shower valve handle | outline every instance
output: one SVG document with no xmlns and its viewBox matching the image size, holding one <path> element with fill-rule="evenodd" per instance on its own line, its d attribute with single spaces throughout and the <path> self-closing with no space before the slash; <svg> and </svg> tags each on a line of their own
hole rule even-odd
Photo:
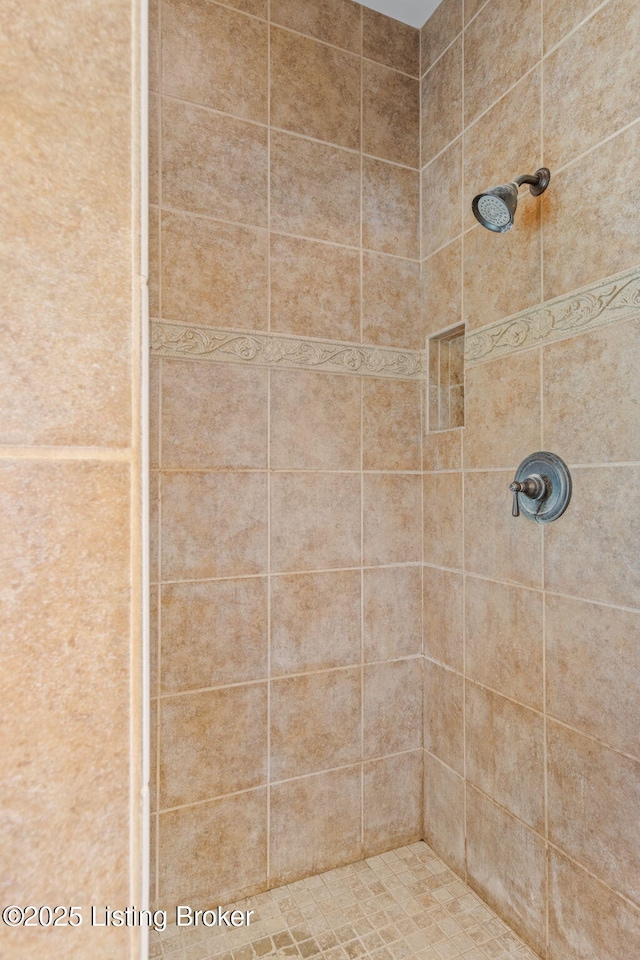
<svg viewBox="0 0 640 960">
<path fill-rule="evenodd" d="M 520 517 L 520 512 L 519 495 L 523 494 L 527 497 L 533 500 L 539 500 L 546 494 L 546 486 L 543 479 L 540 475 L 534 474 L 522 481 L 515 480 L 511 483 L 509 488 L 513 494 L 513 500 L 512 517 Z"/>
</svg>

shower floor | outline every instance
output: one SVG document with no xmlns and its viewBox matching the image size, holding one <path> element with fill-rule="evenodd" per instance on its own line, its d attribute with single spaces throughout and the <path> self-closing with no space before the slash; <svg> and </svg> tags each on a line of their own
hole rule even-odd
<svg viewBox="0 0 640 960">
<path fill-rule="evenodd" d="M 356 960 L 362 958 L 386 960 L 539 960 L 503 921 L 444 864 L 423 841 L 278 888 L 234 904 L 234 909 L 255 911 L 250 927 L 229 930 L 169 927 L 161 933 L 151 932 L 149 958 L 167 957 L 175 960 L 254 960 L 258 958 L 303 958 L 335 960 Z"/>
</svg>

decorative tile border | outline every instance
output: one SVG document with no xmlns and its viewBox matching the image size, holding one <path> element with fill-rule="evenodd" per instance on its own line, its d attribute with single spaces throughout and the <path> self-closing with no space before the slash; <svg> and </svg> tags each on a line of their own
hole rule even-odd
<svg viewBox="0 0 640 960">
<path fill-rule="evenodd" d="M 304 337 L 286 337 L 252 332 L 244 332 L 155 320 L 152 323 L 151 346 L 153 356 L 235 363 L 251 366 L 267 366 L 276 368 L 311 369 L 327 372 L 402 379 L 423 380 L 425 371 L 424 351 L 405 350 L 335 341 L 325 341 Z"/>
<path fill-rule="evenodd" d="M 589 331 L 613 322 L 640 316 L 640 267 L 634 269 L 552 300 L 475 332 L 467 333 L 465 340 L 465 363 L 469 365 L 496 359 L 538 345 L 542 345 Z"/>
</svg>

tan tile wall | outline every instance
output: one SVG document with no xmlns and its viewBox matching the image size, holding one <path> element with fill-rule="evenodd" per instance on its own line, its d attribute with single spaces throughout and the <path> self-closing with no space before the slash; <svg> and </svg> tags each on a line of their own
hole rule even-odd
<svg viewBox="0 0 640 960">
<path fill-rule="evenodd" d="M 465 370 L 465 429 L 425 436 L 424 546 L 425 742 L 425 837 L 547 960 L 626 960 L 640 941 L 639 841 L 636 826 L 640 786 L 640 749 L 638 742 L 640 591 L 637 551 L 640 529 L 632 503 L 640 477 L 639 321 L 632 320 Z M 638 153 L 637 44 L 640 10 L 633 0 L 569 3 L 560 0 L 444 0 L 422 32 L 423 317 L 427 334 L 463 321 L 472 330 L 638 263 Z M 553 450 L 570 464 L 574 483 L 573 501 L 563 518 L 544 529 L 512 516 L 508 484 L 523 457 L 539 449 Z M 551 186 L 540 202 L 523 195 L 512 232 L 498 237 L 473 222 L 470 204 L 476 192 L 542 165 L 552 168 Z"/>
<path fill-rule="evenodd" d="M 156 846 L 152 895 L 160 904 L 223 902 L 397 846 L 422 836 L 422 383 L 180 360 L 153 362 L 153 484 L 160 497 L 153 598 L 156 614 L 153 683 L 155 781 L 153 823 Z M 152 5 L 153 195 L 154 317 L 216 326 L 411 348 L 421 348 L 419 213 L 419 32 L 346 0 L 275 0 L 226 4 L 200 0 L 166 0 Z"/>
<path fill-rule="evenodd" d="M 0 792 L 0 899 L 7 904 L 78 905 L 83 911 L 82 927 L 2 928 L 0 953 L 8 960 L 27 957 L 111 960 L 115 957 L 139 957 L 139 930 L 92 928 L 90 906 L 142 903 L 141 819 L 132 813 L 141 804 L 141 681 L 140 343 L 141 339 L 139 145 L 139 84 L 132 53 L 138 44 L 139 5 L 126 0 L 89 5 L 63 0 L 55 6 L 29 1 L 3 5 L 0 68 L 3 172 L 0 190 L 0 311 L 2 318 L 0 465 L 0 552 L 2 664 L 0 690 L 2 785 Z"/>
</svg>

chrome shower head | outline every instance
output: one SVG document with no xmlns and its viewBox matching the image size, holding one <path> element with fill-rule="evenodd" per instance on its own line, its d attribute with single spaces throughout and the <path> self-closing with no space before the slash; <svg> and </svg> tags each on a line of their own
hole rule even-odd
<svg viewBox="0 0 640 960">
<path fill-rule="evenodd" d="M 530 193 L 536 197 L 545 191 L 550 181 L 550 171 L 546 168 L 540 168 L 535 175 L 524 175 L 516 178 L 512 182 L 495 187 L 476 196 L 472 203 L 472 209 L 476 218 L 483 226 L 492 231 L 502 233 L 511 229 L 514 221 L 517 205 L 519 188 L 524 182 L 531 185 Z"/>
</svg>

